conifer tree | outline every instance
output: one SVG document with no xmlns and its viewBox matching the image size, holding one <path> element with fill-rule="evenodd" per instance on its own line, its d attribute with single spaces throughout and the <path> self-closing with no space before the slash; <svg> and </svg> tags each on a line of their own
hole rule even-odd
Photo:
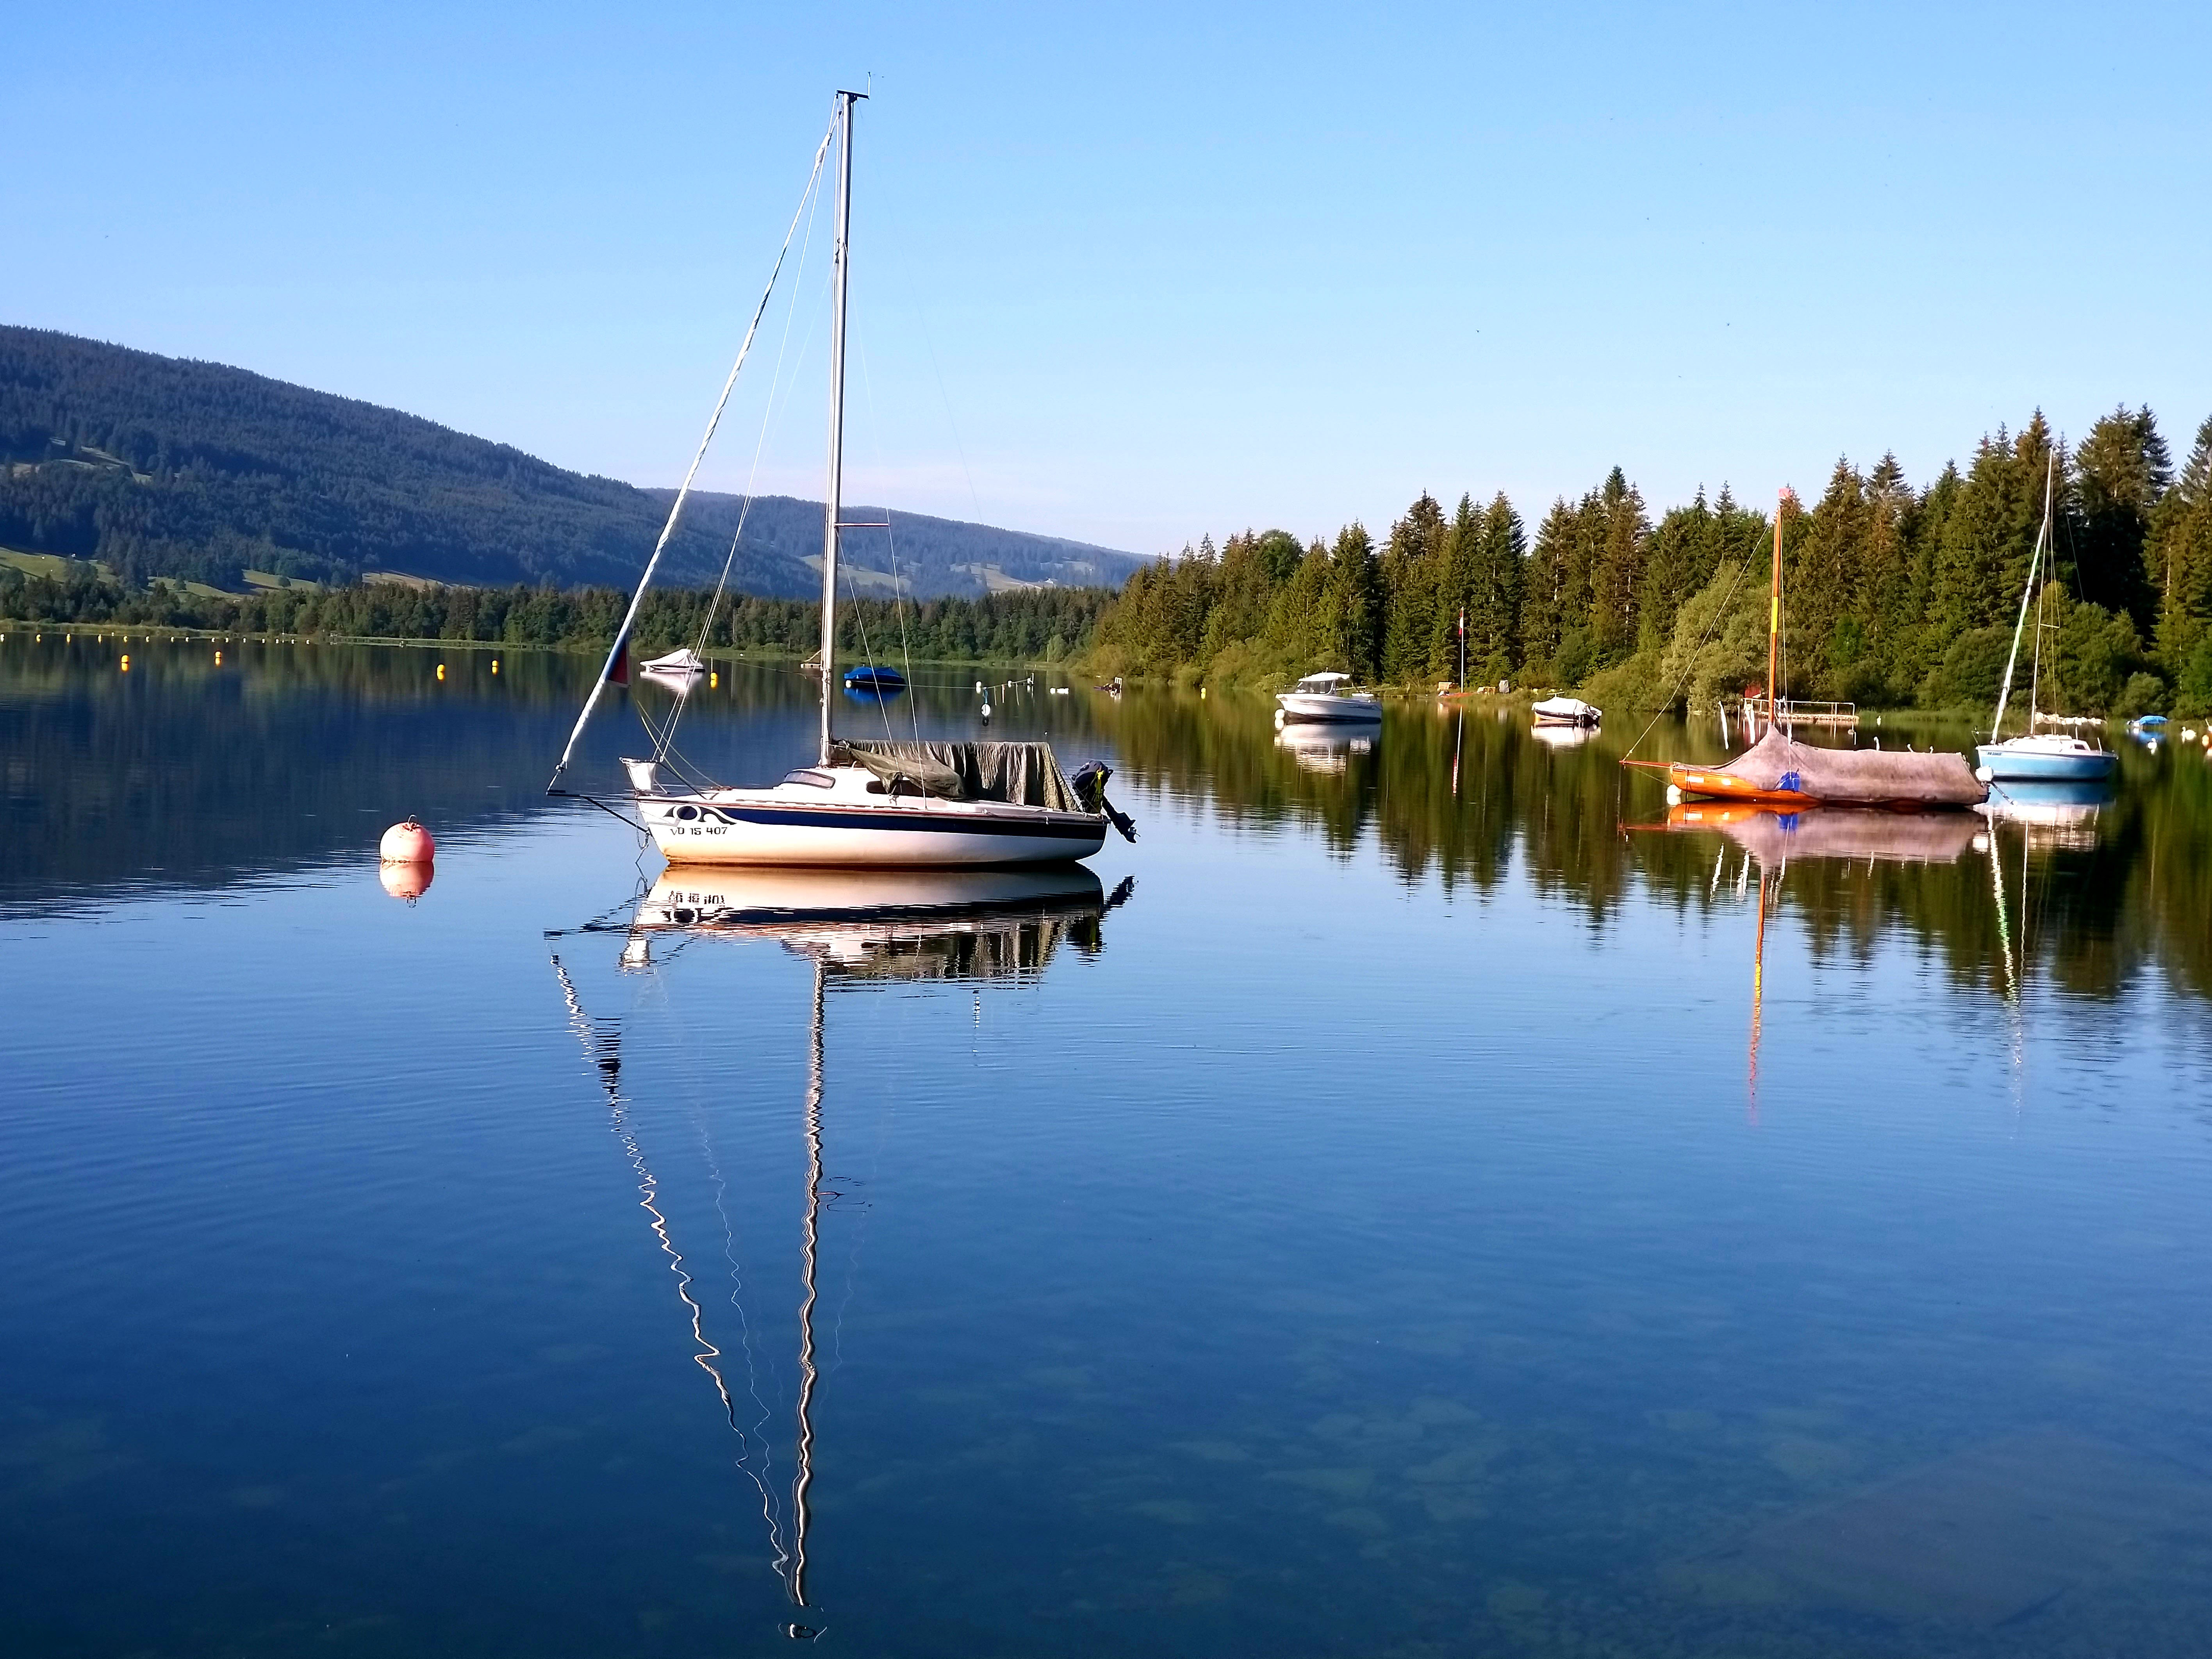
<svg viewBox="0 0 2212 1659">
<path fill-rule="evenodd" d="M 2037 528 L 2042 519 L 2046 466 L 2053 458 L 2053 438 L 2039 410 L 2014 440 L 2001 427 L 1994 438 L 1985 436 L 1945 521 L 1936 560 L 1933 618 L 1942 633 L 1953 641 L 1969 632 L 2003 623 L 2025 582 Z M 2063 490 L 2067 480 L 2061 475 L 2056 487 Z"/>
<path fill-rule="evenodd" d="M 1421 678 L 1428 668 L 1433 639 L 1445 528 L 1442 507 L 1425 490 L 1393 527 L 1379 566 L 1384 616 L 1381 670 L 1384 678 L 1401 682 Z"/>
<path fill-rule="evenodd" d="M 1638 599 L 1650 527 L 1640 494 L 1626 479 L 1618 465 L 1585 504 L 1583 533 L 1588 547 L 1589 603 L 1586 626 L 1594 666 L 1620 660 L 1633 651 L 1638 644 Z"/>
<path fill-rule="evenodd" d="M 2160 504 L 2148 550 L 2161 592 L 2156 640 L 2164 659 L 2192 699 L 2212 698 L 2212 681 L 2198 688 L 2197 682 L 2212 672 L 2212 660 L 2199 672 L 2195 660 L 2212 635 L 2212 416 L 2199 427 L 2192 449 L 2180 475 Z"/>
<path fill-rule="evenodd" d="M 1556 663 L 1575 608 L 1571 586 L 1578 526 L 1577 511 L 1562 497 L 1557 498 L 1538 532 L 1527 568 L 1522 608 L 1521 665 L 1524 678 L 1546 681 L 1556 677 Z"/>
<path fill-rule="evenodd" d="M 1522 658 L 1522 616 L 1528 562 L 1525 528 L 1507 496 L 1500 490 L 1481 516 L 1481 540 L 1478 565 L 1478 585 L 1469 609 L 1469 664 L 1481 663 L 1480 679 L 1492 682 L 1508 678 Z"/>
<path fill-rule="evenodd" d="M 1371 677 L 1378 671 L 1382 625 L 1379 562 L 1369 533 L 1356 522 L 1340 532 L 1329 554 L 1326 584 L 1321 601 L 1321 638 L 1337 665 L 1356 676 Z"/>
<path fill-rule="evenodd" d="M 1796 666 L 1797 684 L 1822 696 L 1852 700 L 1867 647 L 1864 571 L 1871 520 L 1864 479 L 1846 459 L 1838 459 L 1821 501 L 1812 510 L 1790 561 L 1790 627 L 1803 646 Z"/>
<path fill-rule="evenodd" d="M 2150 626 L 2157 608 L 2154 584 L 2145 562 L 2145 547 L 2158 503 L 2172 481 L 2170 455 L 2148 407 L 2131 411 L 2122 406 L 2094 424 L 2075 453 L 2076 479 L 2074 501 L 2081 521 L 2069 541 L 2077 560 L 2073 586 L 2078 595 L 2110 611 L 2124 610 L 2144 629 Z"/>
<path fill-rule="evenodd" d="M 1468 674 L 1476 673 L 1486 658 L 1474 648 L 1474 611 L 1478 606 L 1484 550 L 1484 514 L 1474 506 L 1470 494 L 1464 494 L 1444 534 L 1439 562 L 1441 575 L 1437 592 L 1429 672 L 1461 682 L 1462 617 L 1468 630 L 1465 659 Z"/>
</svg>

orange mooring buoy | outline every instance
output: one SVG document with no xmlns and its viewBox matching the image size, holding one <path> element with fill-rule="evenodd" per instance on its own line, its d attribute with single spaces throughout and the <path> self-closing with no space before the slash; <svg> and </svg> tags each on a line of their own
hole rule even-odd
<svg viewBox="0 0 2212 1659">
<path fill-rule="evenodd" d="M 380 861 L 385 864 L 428 864 L 434 856 L 435 848 L 433 838 L 412 817 L 402 823 L 392 826 L 383 834 L 380 847 Z"/>
</svg>

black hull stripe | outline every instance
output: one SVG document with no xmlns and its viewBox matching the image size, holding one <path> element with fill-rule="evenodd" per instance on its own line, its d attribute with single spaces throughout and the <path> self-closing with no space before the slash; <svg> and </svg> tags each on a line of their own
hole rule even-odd
<svg viewBox="0 0 2212 1659">
<path fill-rule="evenodd" d="M 776 827 L 798 827 L 860 830 L 893 830 L 1078 841 L 1103 840 L 1105 826 L 990 818 L 954 818 L 927 813 L 892 812 L 879 808 L 840 812 L 799 809 L 749 808 L 713 804 L 708 808 L 730 821 Z"/>
</svg>

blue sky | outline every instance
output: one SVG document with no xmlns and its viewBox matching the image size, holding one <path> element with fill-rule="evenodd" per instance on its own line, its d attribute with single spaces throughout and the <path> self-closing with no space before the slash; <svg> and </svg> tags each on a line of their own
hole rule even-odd
<svg viewBox="0 0 2212 1659">
<path fill-rule="evenodd" d="M 678 477 L 790 216 L 836 86 L 873 83 L 857 144 L 852 489 L 859 497 L 1154 552 L 1249 525 L 1326 534 L 1355 516 L 1380 528 L 1417 492 L 1508 491 L 1531 517 L 1620 464 L 1657 508 L 1728 480 L 1747 500 L 1820 489 L 1835 459 L 1896 451 L 1916 482 L 2039 405 L 2074 434 L 2119 401 L 2151 404 L 2179 453 L 2212 406 L 2212 12 L 2173 5 L 1216 7 L 211 6 L 17 7 L 0 25 L 0 318 L 220 362 L 416 412 L 574 467 L 653 484 Z M 782 397 L 760 446 L 763 488 L 819 492 L 823 220 L 791 319 Z M 759 440 L 784 313 L 775 311 L 706 479 L 742 488 Z"/>
</svg>

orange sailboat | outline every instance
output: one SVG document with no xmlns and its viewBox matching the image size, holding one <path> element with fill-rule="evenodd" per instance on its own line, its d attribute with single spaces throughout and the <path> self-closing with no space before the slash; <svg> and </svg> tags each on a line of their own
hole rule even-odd
<svg viewBox="0 0 2212 1659">
<path fill-rule="evenodd" d="M 1665 773 L 1672 799 L 1712 799 L 1791 809 L 1827 805 L 1910 811 L 1973 806 L 1988 796 L 1962 756 L 1952 753 L 1828 749 L 1798 743 L 1783 717 L 1778 695 L 1782 585 L 1782 514 L 1778 506 L 1771 574 L 1769 654 L 1765 699 L 1765 730 L 1742 754 L 1719 766 L 1626 758 L 1623 764 Z M 1756 708 L 1745 710 L 1747 729 L 1755 729 Z"/>
</svg>

